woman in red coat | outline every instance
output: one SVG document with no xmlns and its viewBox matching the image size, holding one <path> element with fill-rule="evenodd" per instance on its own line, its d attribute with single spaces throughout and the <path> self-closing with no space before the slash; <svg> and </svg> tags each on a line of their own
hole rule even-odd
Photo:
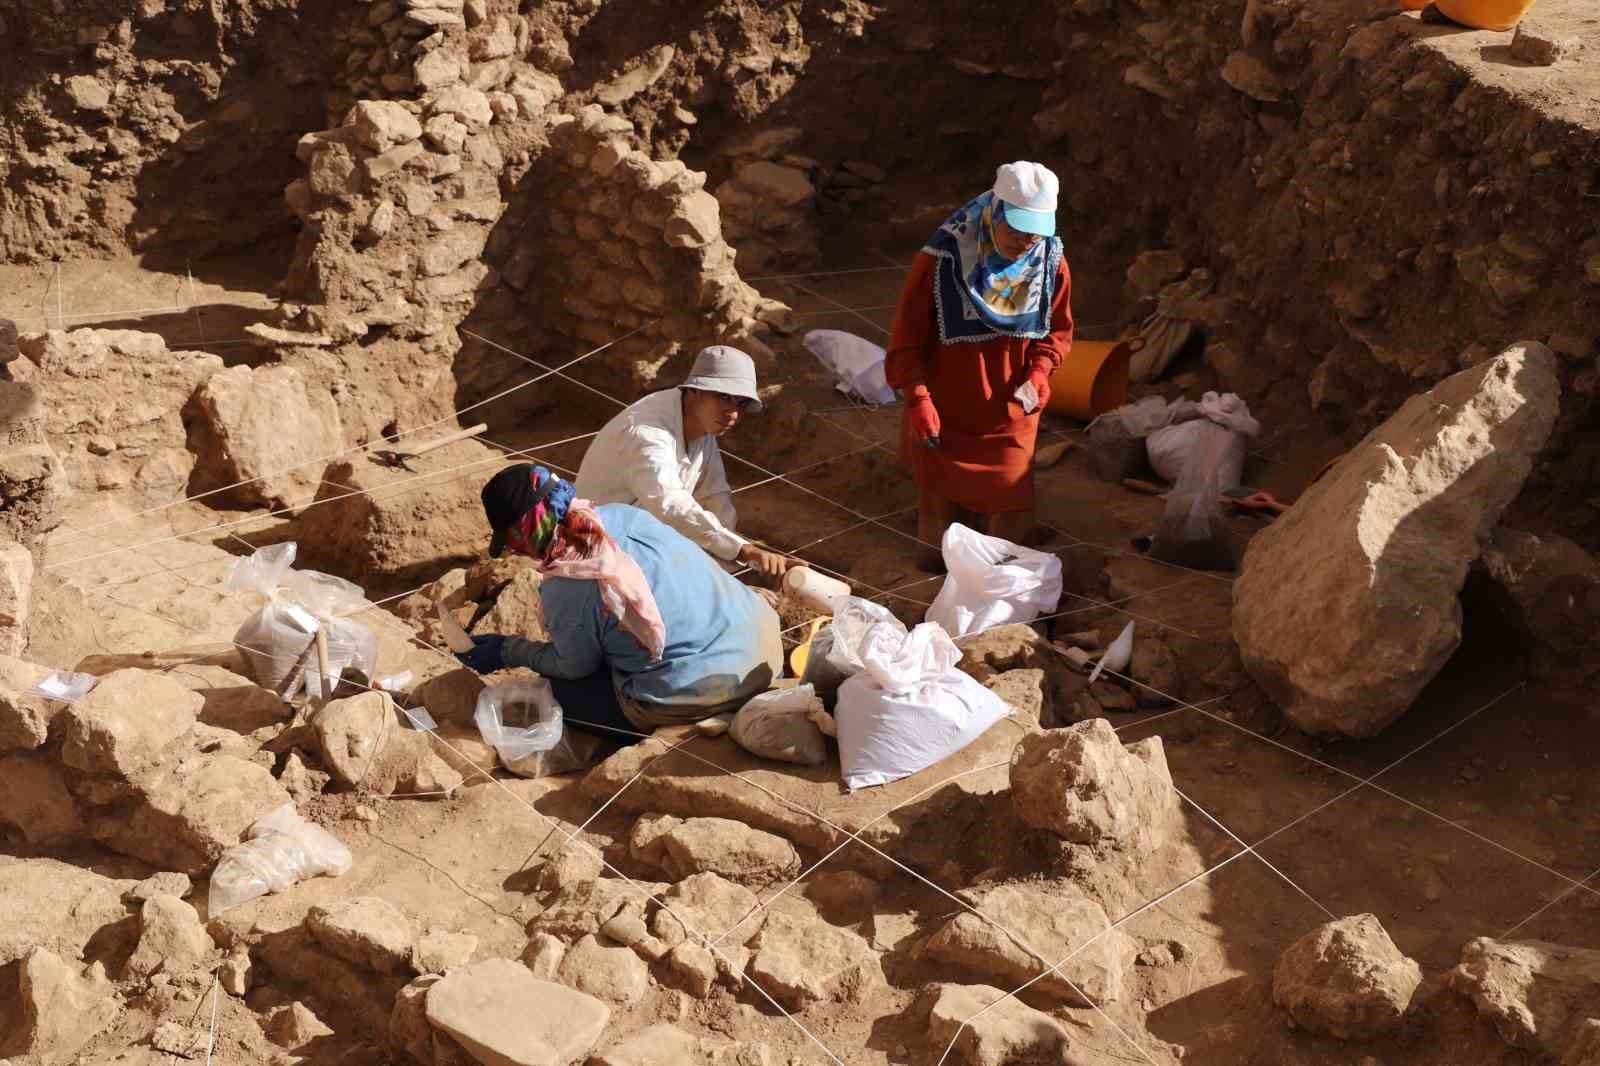
<svg viewBox="0 0 1600 1066">
<path fill-rule="evenodd" d="M 1022 544 L 1034 527 L 1033 455 L 1040 414 L 1049 396 L 1049 378 L 1071 346 L 1070 274 L 1059 238 L 1055 237 L 1056 176 L 1040 163 L 1016 162 L 998 167 L 996 185 L 951 215 L 917 256 L 897 307 L 886 363 L 887 382 L 906 394 L 900 445 L 900 460 L 911 468 L 919 491 L 919 538 L 927 545 L 938 545 L 951 522 L 974 524 L 986 516 L 987 533 Z M 940 552 L 925 546 L 918 560 L 926 569 L 941 570 Z"/>
</svg>

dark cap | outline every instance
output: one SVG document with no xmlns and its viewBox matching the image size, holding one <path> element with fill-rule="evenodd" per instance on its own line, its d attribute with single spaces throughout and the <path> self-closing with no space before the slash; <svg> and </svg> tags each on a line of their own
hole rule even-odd
<svg viewBox="0 0 1600 1066">
<path fill-rule="evenodd" d="M 501 469 L 483 487 L 480 494 L 486 518 L 493 531 L 489 547 L 489 555 L 498 558 L 503 554 L 509 529 L 537 504 L 538 495 L 532 480 L 533 464 L 525 463 Z"/>
</svg>

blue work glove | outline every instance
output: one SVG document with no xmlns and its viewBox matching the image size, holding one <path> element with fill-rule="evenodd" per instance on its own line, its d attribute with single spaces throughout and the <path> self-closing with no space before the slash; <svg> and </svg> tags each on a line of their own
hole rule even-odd
<svg viewBox="0 0 1600 1066">
<path fill-rule="evenodd" d="M 481 674 L 492 673 L 504 668 L 503 648 L 506 637 L 498 634 L 472 635 L 474 647 L 471 651 L 456 654 L 463 665 Z"/>
</svg>

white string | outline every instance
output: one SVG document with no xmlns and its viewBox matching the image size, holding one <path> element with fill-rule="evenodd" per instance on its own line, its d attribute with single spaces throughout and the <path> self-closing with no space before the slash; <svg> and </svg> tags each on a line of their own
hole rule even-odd
<svg viewBox="0 0 1600 1066">
<path fill-rule="evenodd" d="M 733 963 L 711 940 L 688 923 L 663 899 L 652 893 L 607 860 L 601 850 L 579 839 L 573 833 L 565 843 L 577 843 L 598 858 L 602 866 L 614 874 L 647 900 L 654 903 L 676 920 L 686 932 L 702 943 L 733 971 Z M 463 752 L 434 731 L 429 730 L 429 737 L 457 756 L 463 766 L 477 773 L 543 821 L 555 822 L 503 782 L 478 766 Z M 844 1062 L 822 1041 L 771 996 L 741 969 L 738 975 L 763 998 L 797 1027 L 838 1066 L 845 1066 Z M 173 619 L 133 604 L 122 604 L 132 609 L 137 610 L 210 639 L 207 633 L 179 619 Z M 661 740 L 642 733 L 631 733 L 643 742 L 666 743 Z M 242 651 L 253 652 L 257 651 L 228 640 L 218 642 L 229 644 Z M 371 686 L 345 681 L 368 691 L 384 691 Z M 629 733 L 633 732 L 601 726 L 593 726 L 613 733 Z M 717 767 L 730 776 L 738 776 L 725 769 Z"/>
<path fill-rule="evenodd" d="M 802 285 L 795 281 L 791 280 L 787 284 L 804 293 L 833 305 L 838 311 L 849 314 L 870 326 L 887 337 L 891 335 L 891 331 L 867 316 L 830 297 Z"/>
<path fill-rule="evenodd" d="M 218 1020 L 218 1015 L 220 996 L 220 974 L 214 974 L 214 982 L 212 992 L 212 1015 L 209 1035 L 207 1044 L 206 1059 L 207 1066 L 211 1066 L 215 1045 Z"/>
<path fill-rule="evenodd" d="M 102 552 L 80 556 L 47 564 L 44 569 L 49 570 L 112 556 L 200 534 L 218 533 L 270 518 L 305 510 L 312 506 L 334 502 L 355 496 L 366 495 L 374 499 L 385 499 L 410 491 L 429 479 L 439 479 L 444 475 L 503 461 L 503 457 L 498 454 L 489 458 L 483 458 L 437 471 L 426 472 L 375 489 L 351 491 L 319 500 L 314 497 L 283 507 L 228 522 L 210 525 L 182 533 L 160 537 Z M 596 434 L 591 432 L 538 446 L 548 448 L 589 438 Z"/>
<path fill-rule="evenodd" d="M 80 532 L 86 535 L 102 529 L 125 524 L 133 519 L 184 503 L 191 502 L 302 468 L 370 450 L 382 443 L 393 443 L 406 436 L 446 423 L 459 421 L 459 416 L 486 405 L 557 374 L 629 338 L 652 323 L 648 322 L 553 369 L 512 386 L 436 420 L 315 459 L 298 463 L 204 492 L 144 509 L 118 520 L 88 527 Z"/>
</svg>

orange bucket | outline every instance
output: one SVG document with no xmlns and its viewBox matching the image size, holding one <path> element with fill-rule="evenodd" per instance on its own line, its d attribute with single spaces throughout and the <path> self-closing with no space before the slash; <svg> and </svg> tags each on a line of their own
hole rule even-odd
<svg viewBox="0 0 1600 1066">
<path fill-rule="evenodd" d="M 1129 359 L 1145 346 L 1145 338 L 1135 337 L 1120 341 L 1097 341 L 1075 340 L 1063 363 L 1051 376 L 1047 411 L 1087 421 L 1126 403 L 1129 379 Z"/>
<path fill-rule="evenodd" d="M 1514 28 L 1532 5 L 1535 0 L 1401 0 L 1403 8 L 1410 10 L 1419 10 L 1434 2 L 1440 12 L 1455 22 L 1471 28 L 1494 31 L 1505 31 Z"/>
</svg>

